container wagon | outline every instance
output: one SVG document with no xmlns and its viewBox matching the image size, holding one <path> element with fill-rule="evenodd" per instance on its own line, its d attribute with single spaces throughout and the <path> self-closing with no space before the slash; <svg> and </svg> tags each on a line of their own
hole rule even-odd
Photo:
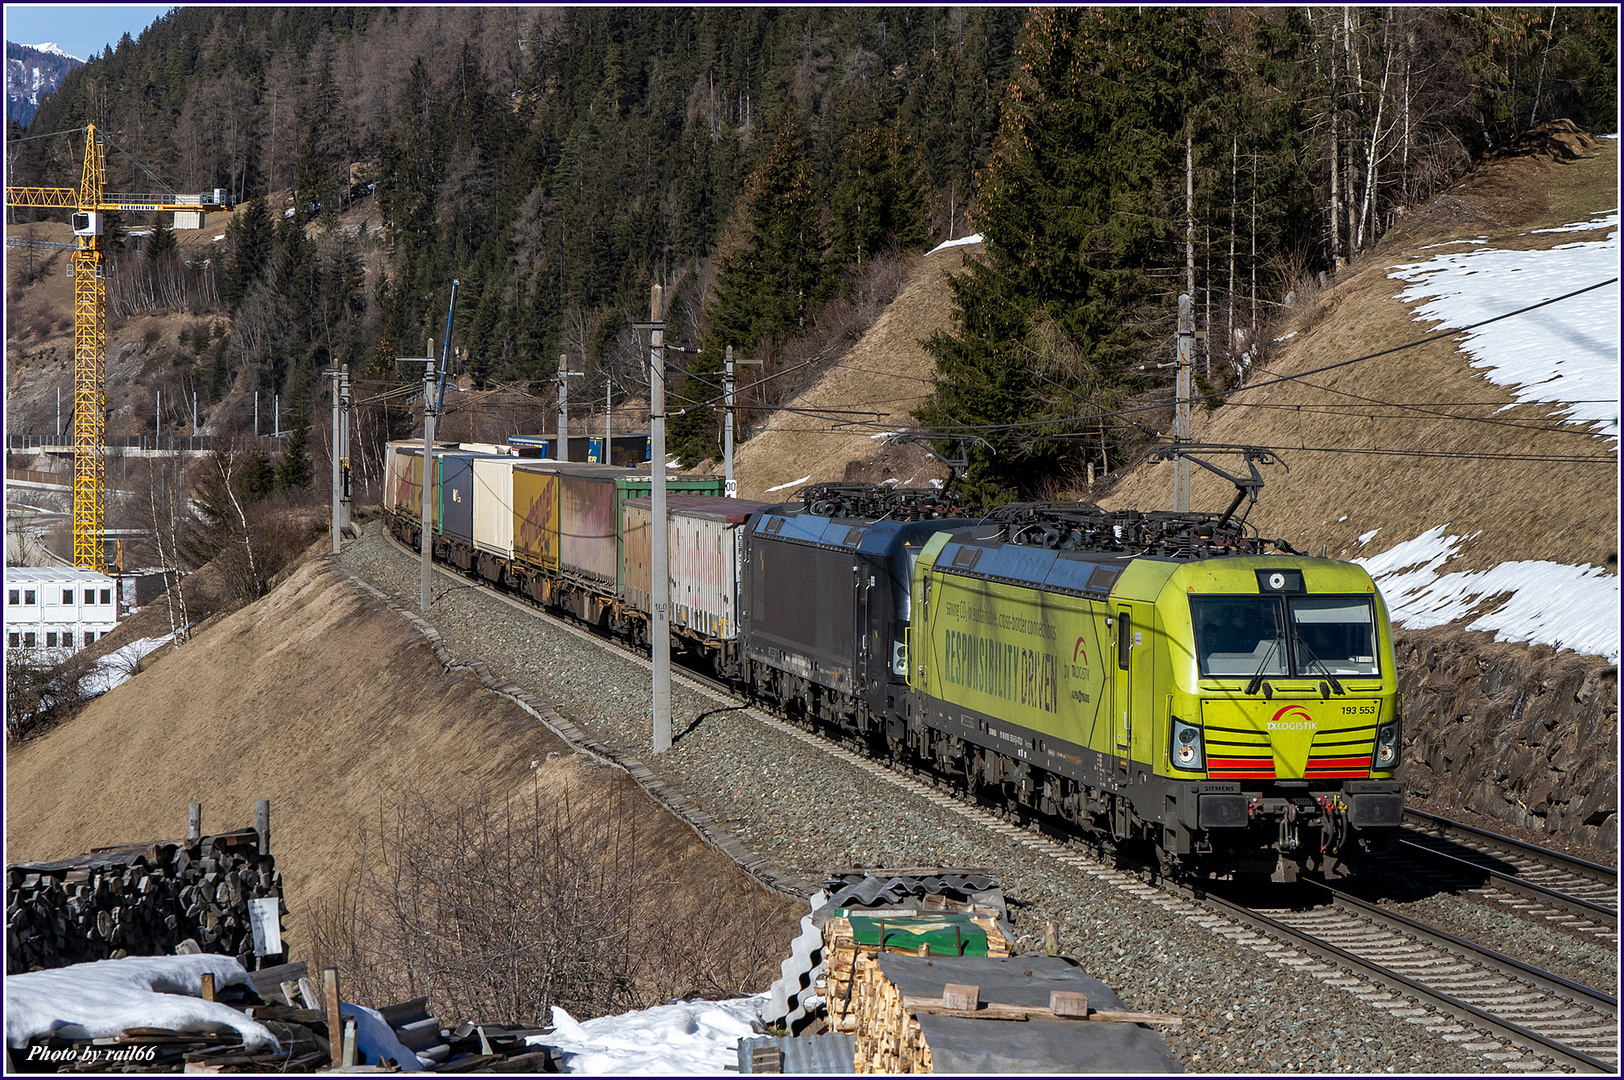
<svg viewBox="0 0 1624 1080">
<path fill-rule="evenodd" d="M 739 673 L 739 596 L 742 579 L 744 528 L 751 516 L 767 508 L 766 503 L 676 492 L 667 496 L 667 539 L 672 643 L 706 659 L 717 676 L 735 679 Z M 621 636 L 646 646 L 652 600 L 651 543 L 652 499 L 640 496 L 623 502 L 620 589 L 621 607 L 614 616 L 615 631 Z"/>
</svg>

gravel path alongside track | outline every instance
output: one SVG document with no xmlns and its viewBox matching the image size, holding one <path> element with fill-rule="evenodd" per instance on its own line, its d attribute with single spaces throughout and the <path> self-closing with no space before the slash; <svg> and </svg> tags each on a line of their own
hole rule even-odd
<svg viewBox="0 0 1624 1080">
<path fill-rule="evenodd" d="M 672 689 L 674 748 L 656 760 L 650 751 L 647 668 L 456 578 L 436 573 L 432 617 L 446 648 L 463 660 L 483 660 L 496 675 L 529 689 L 599 740 L 642 760 L 765 859 L 815 882 L 826 868 L 857 865 L 934 865 L 987 868 L 1002 876 L 1017 933 L 1038 937 L 1047 919 L 1058 924 L 1063 951 L 1116 990 L 1130 1009 L 1179 1014 L 1185 1025 L 1161 1031 L 1188 1071 L 1248 1072 L 1431 1073 L 1504 1072 L 1534 1063 L 1492 1060 L 1467 1036 L 1427 1031 L 1446 1022 L 1436 1017 L 1395 1017 L 1348 992 L 1247 949 L 1106 881 L 1048 858 L 751 718 L 748 712 L 679 684 Z M 374 521 L 340 556 L 341 562 L 415 611 L 419 580 L 417 559 L 400 554 Z"/>
</svg>

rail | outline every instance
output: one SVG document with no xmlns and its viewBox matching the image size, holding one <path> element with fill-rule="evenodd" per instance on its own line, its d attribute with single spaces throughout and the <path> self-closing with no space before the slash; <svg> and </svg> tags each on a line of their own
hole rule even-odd
<svg viewBox="0 0 1624 1080">
<path fill-rule="evenodd" d="M 1444 838 L 1465 837 L 1521 855 L 1580 876 L 1617 887 L 1617 869 L 1606 866 L 1416 809 L 1406 808 L 1404 815 L 1405 824 Z"/>
<path fill-rule="evenodd" d="M 1205 894 L 1197 902 L 1228 918 L 1327 961 L 1352 970 L 1371 981 L 1418 1000 L 1434 1010 L 1485 1029 L 1509 1043 L 1582 1071 L 1617 1074 L 1617 1064 L 1593 1056 L 1539 1031 L 1507 1019 L 1457 996 L 1340 946 L 1307 929 L 1303 929 L 1239 903 Z M 1448 952 L 1464 954 L 1468 962 L 1520 983 L 1535 986 L 1549 994 L 1573 1000 L 1605 1019 L 1610 1014 L 1616 1038 L 1617 999 L 1439 931 L 1377 908 L 1325 886 L 1334 899 L 1334 908 L 1355 914 L 1359 919 L 1434 945 Z"/>
</svg>

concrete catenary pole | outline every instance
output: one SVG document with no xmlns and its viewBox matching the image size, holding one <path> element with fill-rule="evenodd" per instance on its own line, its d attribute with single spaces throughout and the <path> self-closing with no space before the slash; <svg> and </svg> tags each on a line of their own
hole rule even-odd
<svg viewBox="0 0 1624 1080">
<path fill-rule="evenodd" d="M 340 553 L 340 541 L 342 525 L 341 514 L 341 492 L 342 482 L 340 457 L 342 453 L 340 432 L 341 418 L 341 394 L 338 370 L 329 371 L 333 381 L 332 402 L 332 473 L 331 528 L 332 552 L 336 555 Z"/>
<path fill-rule="evenodd" d="M 566 371 L 567 354 L 560 354 L 558 368 L 558 447 L 557 460 L 566 462 L 570 460 L 568 445 L 568 407 L 567 378 L 584 376 L 583 372 Z"/>
<path fill-rule="evenodd" d="M 672 741 L 670 684 L 669 580 L 665 467 L 665 406 L 663 316 L 663 288 L 657 284 L 651 288 L 650 411 L 651 467 L 651 566 L 652 604 L 650 636 L 653 667 L 652 701 L 653 705 L 652 742 L 654 753 L 661 753 L 669 749 Z"/>
<path fill-rule="evenodd" d="M 761 360 L 734 360 L 733 347 L 729 344 L 726 348 L 725 365 L 725 408 L 724 443 L 725 495 L 729 498 L 737 498 L 737 489 L 733 468 L 733 462 L 735 395 L 735 366 L 761 365 Z"/>
<path fill-rule="evenodd" d="M 431 500 L 434 486 L 432 449 L 434 444 L 436 382 L 434 361 L 431 355 L 426 362 L 424 384 L 425 424 L 424 448 L 422 459 L 421 541 L 420 586 L 420 612 L 427 617 L 430 606 L 432 540 L 431 527 Z"/>
<path fill-rule="evenodd" d="M 339 505 L 341 529 L 350 527 L 351 495 L 350 435 L 351 419 L 351 397 L 350 378 L 346 364 L 341 366 L 339 378 L 341 405 L 339 434 L 341 494 Z"/>
<path fill-rule="evenodd" d="M 728 498 L 736 498 L 737 490 L 733 467 L 735 385 L 733 345 L 727 345 L 725 352 L 725 381 L 724 458 L 724 495 Z"/>
<path fill-rule="evenodd" d="M 1177 368 L 1174 434 L 1176 443 L 1187 444 L 1190 440 L 1191 363 L 1192 347 L 1194 337 L 1192 299 L 1189 293 L 1180 294 L 1178 305 Z M 1174 460 L 1174 511 L 1184 513 L 1190 510 L 1191 467 L 1187 459 L 1180 457 Z"/>
</svg>

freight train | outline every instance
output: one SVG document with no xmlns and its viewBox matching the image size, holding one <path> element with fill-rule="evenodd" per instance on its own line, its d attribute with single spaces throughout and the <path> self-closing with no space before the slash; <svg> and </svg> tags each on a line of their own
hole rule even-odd
<svg viewBox="0 0 1624 1080">
<path fill-rule="evenodd" d="M 1387 611 L 1370 576 L 1357 565 L 1301 555 L 1223 515 L 1106 511 L 1090 504 L 1023 504 L 970 516 L 938 492 L 818 484 L 777 505 L 718 497 L 720 478 L 677 474 L 667 478 L 672 645 L 746 696 L 881 758 L 944 776 L 981 801 L 1072 829 L 1106 851 L 1149 854 L 1166 874 L 1206 878 L 1263 873 L 1278 881 L 1350 874 L 1362 853 L 1392 846 L 1402 817 L 1401 710 Z M 649 642 L 649 475 L 632 469 L 508 458 L 443 447 L 430 454 L 435 558 L 636 644 Z M 394 536 L 417 545 L 423 477 L 421 446 L 392 444 L 384 511 Z"/>
</svg>

